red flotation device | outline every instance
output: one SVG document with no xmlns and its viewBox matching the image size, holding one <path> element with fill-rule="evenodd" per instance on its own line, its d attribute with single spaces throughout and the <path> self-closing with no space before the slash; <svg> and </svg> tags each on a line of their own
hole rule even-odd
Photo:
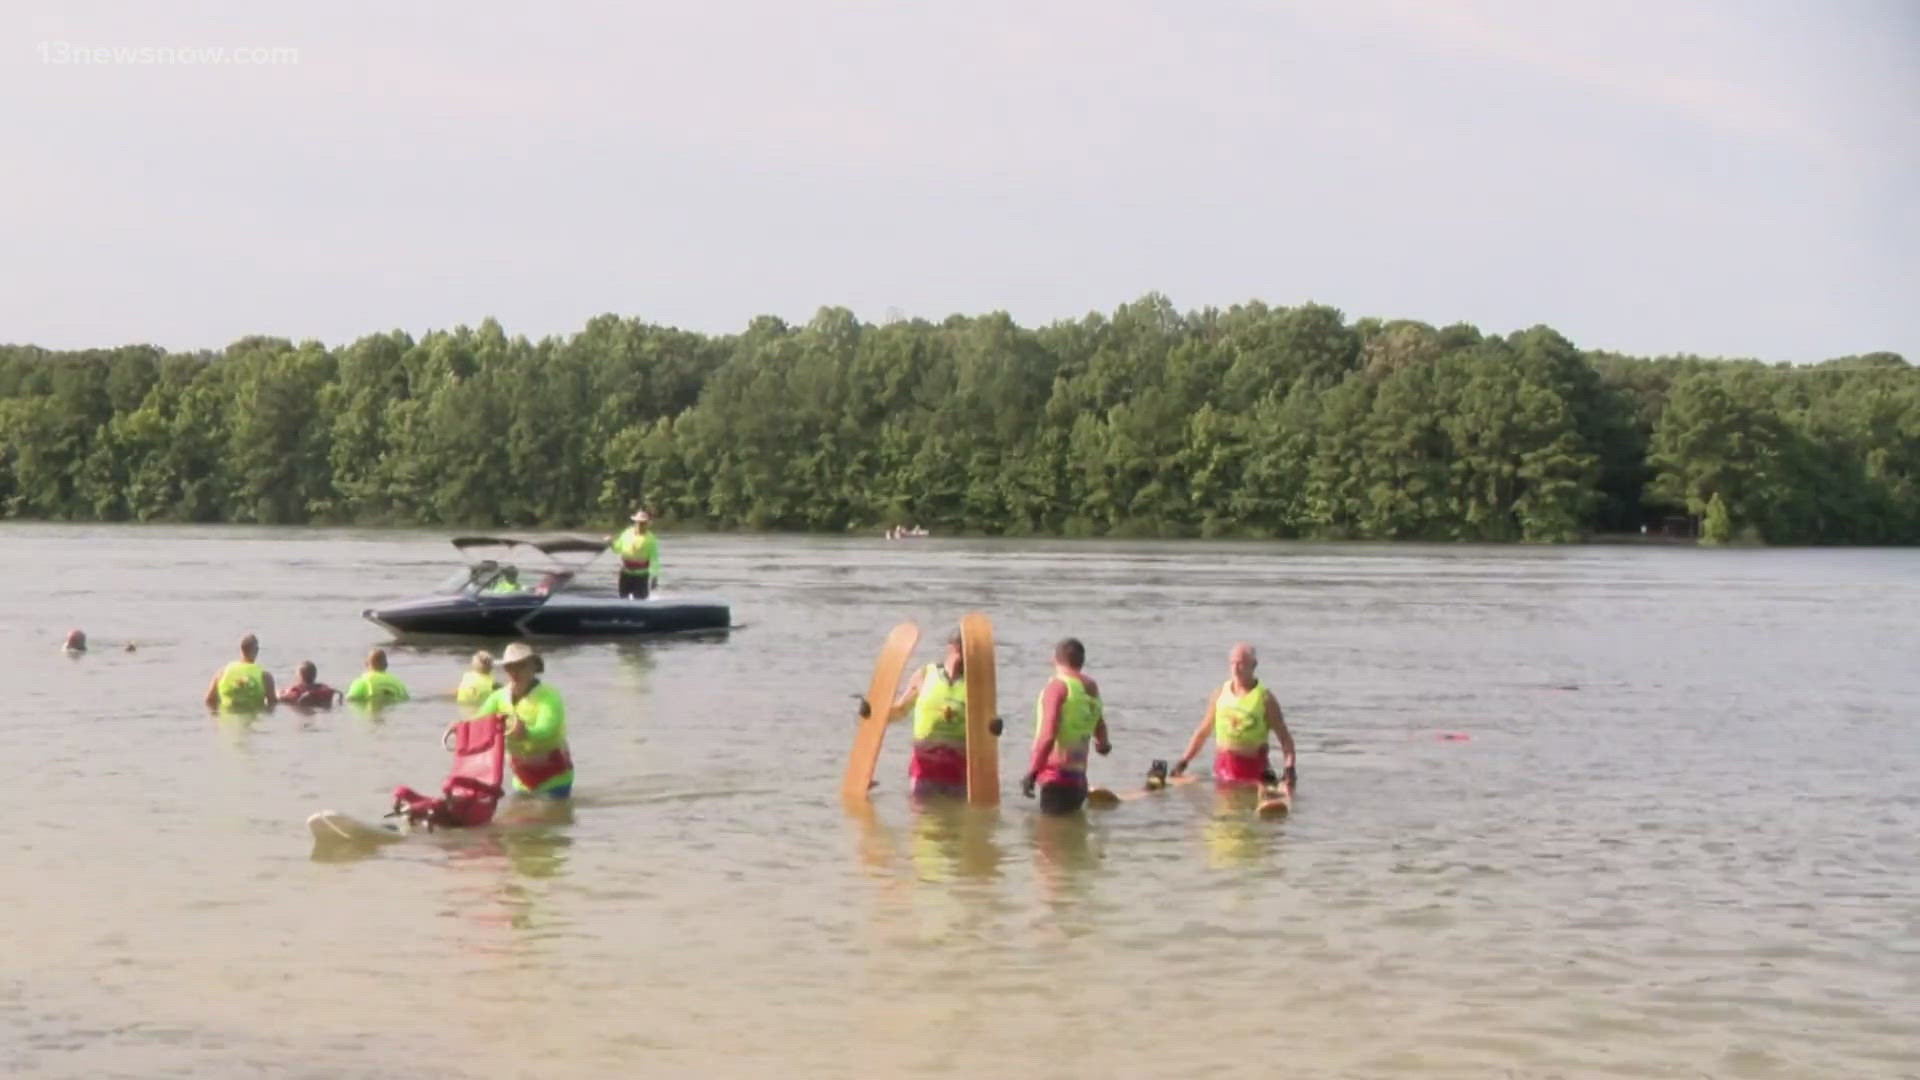
<svg viewBox="0 0 1920 1080">
<path fill-rule="evenodd" d="M 324 683 L 291 684 L 280 691 L 278 700 L 282 703 L 303 707 L 318 708 L 330 708 L 339 692 Z"/>
<path fill-rule="evenodd" d="M 506 761 L 505 716 L 497 713 L 459 723 L 451 729 L 447 738 L 456 757 L 440 798 L 429 797 L 404 786 L 395 788 L 393 809 L 387 817 L 404 816 L 412 825 L 425 825 L 427 829 L 480 826 L 489 822 L 505 793 L 501 785 Z"/>
</svg>

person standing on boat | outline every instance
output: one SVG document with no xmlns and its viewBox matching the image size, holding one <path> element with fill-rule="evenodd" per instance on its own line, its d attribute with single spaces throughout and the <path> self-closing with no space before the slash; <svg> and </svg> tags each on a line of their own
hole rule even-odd
<svg viewBox="0 0 1920 1080">
<path fill-rule="evenodd" d="M 631 516 L 632 525 L 615 537 L 607 538 L 613 551 L 622 560 L 618 578 L 619 595 L 623 598 L 646 599 L 658 580 L 658 539 L 650 530 L 650 515 L 642 508 Z"/>
<path fill-rule="evenodd" d="M 1283 782 L 1288 799 L 1292 797 L 1296 781 L 1296 747 L 1277 700 L 1255 676 L 1257 657 L 1252 644 L 1237 643 L 1230 652 L 1230 678 L 1210 696 L 1204 716 L 1171 774 L 1181 775 L 1212 734 L 1217 746 L 1213 769 L 1217 783 L 1274 785 Z M 1279 742 L 1283 757 L 1283 772 L 1277 776 L 1270 766 L 1268 741 L 1269 733 Z"/>
<path fill-rule="evenodd" d="M 410 700 L 409 691 L 401 680 L 387 671 L 388 658 L 383 648 L 370 650 L 366 660 L 366 670 L 350 684 L 344 698 L 349 702 L 378 707 Z"/>
<path fill-rule="evenodd" d="M 1036 705 L 1036 735 L 1029 770 L 1021 781 L 1022 793 L 1032 799 L 1038 789 L 1041 811 L 1056 814 L 1073 813 L 1083 805 L 1088 791 L 1086 772 L 1089 745 L 1102 756 L 1112 751 L 1097 683 L 1084 673 L 1085 647 L 1077 638 L 1066 638 L 1054 648 L 1054 674 L 1040 694 Z"/>
<path fill-rule="evenodd" d="M 257 664 L 259 645 L 256 635 L 247 634 L 240 641 L 240 660 L 229 663 L 215 675 L 206 692 L 205 701 L 208 708 L 237 712 L 252 712 L 271 709 L 275 701 L 274 679 Z"/>
<path fill-rule="evenodd" d="M 477 710 L 478 715 L 502 714 L 507 717 L 506 742 L 512 791 L 556 800 L 570 798 L 575 773 L 567 739 L 565 709 L 559 692 L 540 678 L 545 662 L 530 646 L 516 641 L 503 652 L 499 662 L 507 674 L 509 684 L 496 690 Z"/>
</svg>

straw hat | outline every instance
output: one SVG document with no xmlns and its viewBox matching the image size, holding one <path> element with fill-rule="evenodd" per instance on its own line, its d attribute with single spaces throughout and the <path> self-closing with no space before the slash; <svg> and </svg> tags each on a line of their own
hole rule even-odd
<svg viewBox="0 0 1920 1080">
<path fill-rule="evenodd" d="M 540 659 L 539 654 L 530 646 L 521 642 L 516 642 L 506 647 L 499 660 L 500 665 L 509 667 L 515 664 L 528 661 L 536 661 Z"/>
</svg>

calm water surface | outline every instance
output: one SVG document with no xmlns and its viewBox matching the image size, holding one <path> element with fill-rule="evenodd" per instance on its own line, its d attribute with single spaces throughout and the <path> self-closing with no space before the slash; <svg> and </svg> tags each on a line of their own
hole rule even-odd
<svg viewBox="0 0 1920 1080">
<path fill-rule="evenodd" d="M 1920 1077 L 1920 552 L 963 542 L 664 536 L 667 589 L 728 597 L 742 626 L 723 641 L 561 647 L 547 673 L 567 697 L 580 780 L 572 821 L 409 842 L 360 859 L 315 861 L 302 819 L 323 807 L 376 816 L 393 784 L 437 785 L 463 648 L 395 648 L 393 669 L 427 699 L 388 710 L 215 722 L 198 700 L 247 630 L 281 682 L 308 657 L 338 686 L 387 635 L 357 613 L 440 580 L 456 554 L 438 533 L 0 527 L 14 585 L 0 596 L 0 641 L 15 676 L 0 749 L 15 766 L 0 805 L 13 837 L 0 883 L 0 1074 L 30 1076 L 689 1076 Z M 1041 821 L 1015 787 L 1052 641 L 1079 634 L 1108 701 L 1116 751 L 1095 765 L 1095 782 L 1133 785 L 1153 757 L 1176 757 L 1239 637 L 1255 642 L 1301 745 L 1301 789 L 1291 819 L 1264 823 L 1198 784 L 1083 818 Z M 835 790 L 874 653 L 893 622 L 919 621 L 922 664 L 962 612 L 991 613 L 999 633 L 1007 802 L 995 813 L 915 811 L 904 796 L 905 738 L 890 737 L 870 817 L 849 816 Z M 57 649 L 68 626 L 85 627 L 96 647 L 75 661 Z"/>
</svg>

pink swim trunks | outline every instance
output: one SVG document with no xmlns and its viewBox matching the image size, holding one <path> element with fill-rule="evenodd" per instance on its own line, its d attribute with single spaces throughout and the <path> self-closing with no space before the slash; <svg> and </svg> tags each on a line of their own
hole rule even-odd
<svg viewBox="0 0 1920 1080">
<path fill-rule="evenodd" d="M 915 746 L 910 763 L 909 775 L 912 780 L 928 784 L 964 787 L 967 782 L 967 760 L 964 752 L 954 747 L 945 745 Z"/>
<path fill-rule="evenodd" d="M 1214 761 L 1214 776 L 1217 782 L 1224 784 L 1261 784 L 1270 768 L 1268 748 L 1264 743 L 1255 754 L 1245 754 L 1224 750 L 1217 752 Z"/>
</svg>

